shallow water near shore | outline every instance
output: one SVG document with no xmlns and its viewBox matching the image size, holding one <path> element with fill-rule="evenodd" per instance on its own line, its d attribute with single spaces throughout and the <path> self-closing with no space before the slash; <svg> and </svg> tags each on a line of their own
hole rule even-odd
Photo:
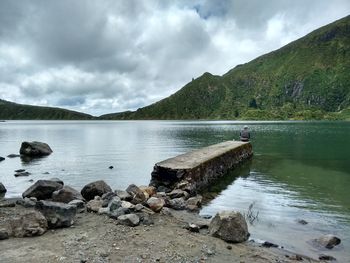
<svg viewBox="0 0 350 263">
<path fill-rule="evenodd" d="M 5 157 L 9 154 L 18 153 L 21 142 L 36 140 L 46 142 L 52 147 L 54 153 L 47 157 L 28 162 L 19 158 L 7 159 L 0 163 L 0 180 L 8 190 L 6 197 L 18 196 L 33 183 L 28 180 L 48 179 L 56 176 L 77 189 L 94 180 L 103 179 L 115 189 L 125 189 L 129 184 L 148 185 L 150 178 L 150 174 L 156 162 L 195 149 L 226 140 L 237 139 L 239 131 L 245 123 L 252 131 L 254 155 L 253 159 L 227 175 L 208 190 L 217 196 L 204 206 L 201 213 L 213 215 L 218 211 L 226 209 L 234 209 L 246 214 L 251 203 L 253 215 L 259 213 L 257 218 L 249 227 L 252 239 L 265 240 L 282 245 L 287 249 L 314 257 L 321 253 L 332 255 L 341 262 L 350 262 L 350 197 L 348 190 L 350 183 L 350 122 L 239 122 L 217 121 L 10 121 L 0 123 L 0 156 Z M 330 233 L 342 238 L 342 244 L 332 250 L 321 251 L 313 248 L 308 241 L 321 235 Z M 14 177 L 15 169 L 25 169 L 32 174 L 27 177 Z M 300 219 L 306 220 L 309 224 L 303 225 L 296 222 Z M 107 169 L 112 165 L 115 169 Z"/>
</svg>

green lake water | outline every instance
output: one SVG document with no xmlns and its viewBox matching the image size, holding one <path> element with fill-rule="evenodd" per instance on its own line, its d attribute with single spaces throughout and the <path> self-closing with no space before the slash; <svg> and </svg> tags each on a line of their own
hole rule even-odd
<svg viewBox="0 0 350 263">
<path fill-rule="evenodd" d="M 219 121 L 36 121 L 10 121 L 0 124 L 0 156 L 18 152 L 21 142 L 25 140 L 37 140 L 49 143 L 55 153 L 48 157 L 27 163 L 18 158 L 7 159 L 0 163 L 0 181 L 8 188 L 7 197 L 19 196 L 30 184 L 29 180 L 46 179 L 59 176 L 67 184 L 79 189 L 87 183 L 102 178 L 114 188 L 124 189 L 130 184 L 148 184 L 153 166 L 158 161 L 195 149 L 226 140 L 238 139 L 239 130 L 246 124 L 251 129 L 254 154 L 253 159 L 228 174 L 208 190 L 214 198 L 204 205 L 201 214 L 213 215 L 218 211 L 231 209 L 247 213 L 249 205 L 253 204 L 252 213 L 259 213 L 256 221 L 248 225 L 252 240 L 266 240 L 283 246 L 287 249 L 316 258 L 321 253 L 333 255 L 340 262 L 350 262 L 350 122 L 241 122 Z M 342 239 L 342 243 L 332 250 L 321 250 L 313 248 L 309 240 L 328 233 L 334 234 Z M 32 173 L 29 177 L 14 178 L 14 170 L 23 168 Z M 296 221 L 302 219 L 309 223 L 303 226 Z M 111 165 L 115 166 L 113 170 L 107 169 Z"/>
</svg>

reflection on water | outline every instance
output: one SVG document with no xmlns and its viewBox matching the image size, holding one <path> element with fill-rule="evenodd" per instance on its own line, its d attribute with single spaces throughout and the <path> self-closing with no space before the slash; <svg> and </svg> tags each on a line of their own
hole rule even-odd
<svg viewBox="0 0 350 263">
<path fill-rule="evenodd" d="M 350 258 L 349 250 L 350 240 L 350 201 L 347 189 L 350 185 L 350 123 L 340 122 L 216 122 L 151 121 L 99 122 L 91 121 L 80 122 L 28 121 L 13 121 L 0 124 L 0 156 L 18 152 L 21 142 L 35 140 L 47 142 L 55 152 L 48 157 L 34 160 L 8 159 L 0 163 L 0 180 L 8 189 L 7 196 L 19 196 L 30 184 L 29 179 L 35 180 L 56 177 L 79 189 L 88 182 L 99 179 L 105 180 L 114 188 L 125 188 L 131 183 L 148 184 L 153 166 L 158 161 L 198 148 L 226 140 L 238 139 L 239 130 L 247 123 L 252 131 L 254 155 L 252 160 L 229 174 L 208 190 L 216 194 L 211 196 L 212 200 L 205 205 L 201 213 L 212 214 L 224 209 L 234 209 L 246 213 L 250 204 L 254 203 L 253 210 L 259 212 L 258 220 L 250 228 L 251 238 L 268 240 L 305 254 L 316 256 L 319 251 L 314 251 L 307 241 L 324 233 L 334 233 L 342 239 L 342 245 L 324 253 L 331 254 L 341 262 Z M 25 169 L 32 174 L 28 177 L 14 177 L 14 170 L 21 168 Z M 297 223 L 298 218 L 310 222 L 306 226 Z M 112 164 L 114 169 L 107 169 Z"/>
</svg>

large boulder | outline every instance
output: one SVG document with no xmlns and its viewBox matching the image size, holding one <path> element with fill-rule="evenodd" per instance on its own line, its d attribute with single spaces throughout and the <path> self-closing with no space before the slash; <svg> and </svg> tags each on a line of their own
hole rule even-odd
<svg viewBox="0 0 350 263">
<path fill-rule="evenodd" d="M 71 226 L 74 222 L 74 219 L 77 211 L 77 207 L 73 205 L 70 205 L 62 203 L 49 201 L 45 201 L 41 200 L 43 201 L 38 201 L 36 204 L 36 209 L 40 211 L 45 217 L 48 223 L 49 228 L 54 228 L 67 227 Z"/>
<path fill-rule="evenodd" d="M 232 211 L 223 211 L 216 214 L 212 220 L 209 226 L 209 231 L 212 236 L 217 237 L 224 240 L 228 242 L 239 243 L 248 240 L 249 234 L 247 224 L 244 218 L 241 213 Z"/>
<path fill-rule="evenodd" d="M 33 210 L 33 211 L 26 212 L 22 214 L 11 219 L 10 226 L 10 235 L 16 237 L 26 237 L 39 236 L 43 234 L 47 231 L 48 227 L 48 224 L 46 219 L 43 215 L 42 213 Z"/>
<path fill-rule="evenodd" d="M 146 197 L 144 193 L 140 188 L 133 184 L 131 184 L 126 190 L 132 197 L 131 203 L 136 204 L 140 203 L 144 203 L 146 201 Z"/>
<path fill-rule="evenodd" d="M 51 198 L 53 192 L 62 188 L 62 185 L 56 182 L 48 180 L 39 180 L 36 182 L 31 186 L 22 194 L 23 198 L 28 197 L 28 198 L 33 197 L 37 198 L 39 200 L 43 200 Z"/>
<path fill-rule="evenodd" d="M 111 187 L 104 181 L 103 180 L 99 180 L 85 185 L 81 191 L 82 196 L 88 201 L 94 199 L 95 196 L 101 196 L 104 194 L 112 191 Z"/>
<path fill-rule="evenodd" d="M 68 203 L 74 200 L 83 200 L 83 198 L 81 194 L 75 189 L 69 186 L 62 186 L 64 187 L 52 193 L 52 201 L 59 202 Z"/>
<path fill-rule="evenodd" d="M 164 199 L 155 197 L 152 197 L 147 200 L 147 203 L 150 208 L 151 209 L 155 212 L 159 212 L 163 207 L 165 204 L 165 203 Z"/>
<path fill-rule="evenodd" d="M 333 235 L 329 234 L 328 235 L 324 235 L 316 239 L 313 239 L 312 241 L 314 245 L 320 247 L 324 248 L 331 249 L 335 246 L 336 246 L 341 243 L 341 239 Z"/>
<path fill-rule="evenodd" d="M 3 194 L 7 192 L 7 190 L 4 185 L 0 182 L 0 194 Z"/>
<path fill-rule="evenodd" d="M 35 142 L 22 142 L 22 144 L 20 150 L 20 154 L 26 156 L 35 157 L 39 157 L 49 155 L 52 153 L 52 150 L 48 144 L 41 142 L 33 141 Z"/>
</svg>

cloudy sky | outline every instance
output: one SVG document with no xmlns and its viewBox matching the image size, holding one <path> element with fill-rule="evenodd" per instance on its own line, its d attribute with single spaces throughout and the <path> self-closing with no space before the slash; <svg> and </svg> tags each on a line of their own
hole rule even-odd
<svg viewBox="0 0 350 263">
<path fill-rule="evenodd" d="M 244 63 L 260 55 L 278 48 L 300 37 L 321 26 L 350 14 L 350 0 L 342 0 L 185 0 L 174 1 L 156 0 L 88 0 L 36 0 L 30 1 L 0 0 L 0 98 L 20 103 L 63 107 L 96 115 L 127 110 L 133 110 L 159 100 L 175 92 L 192 79 L 208 72 L 221 75 L 238 64 Z"/>
</svg>

